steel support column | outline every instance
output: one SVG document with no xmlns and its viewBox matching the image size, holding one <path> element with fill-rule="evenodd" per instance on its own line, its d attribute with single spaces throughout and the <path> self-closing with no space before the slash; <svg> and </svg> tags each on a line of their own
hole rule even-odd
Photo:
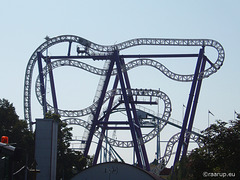
<svg viewBox="0 0 240 180">
<path fill-rule="evenodd" d="M 98 101 L 98 105 L 95 113 L 94 116 L 91 126 L 90 130 L 86 144 L 86 146 L 84 152 L 84 156 L 87 157 L 90 147 L 95 130 L 96 127 L 98 122 L 98 118 L 103 104 L 104 99 L 109 82 L 111 75 L 112 70 L 113 70 L 114 63 L 113 59 L 110 63 L 108 71 L 106 77 L 103 87 L 100 97 Z"/>
<path fill-rule="evenodd" d="M 68 52 L 67 56 L 70 56 L 71 52 L 72 41 L 69 42 Z"/>
<path fill-rule="evenodd" d="M 129 98 L 130 98 L 130 102 L 132 109 L 134 120 L 135 124 L 139 127 L 136 127 L 137 137 L 138 135 L 139 145 L 140 145 L 143 157 L 143 160 L 142 160 L 145 166 L 146 166 L 146 170 L 149 171 L 150 171 L 150 167 L 147 155 L 145 146 L 143 140 L 142 133 L 140 128 L 140 124 L 138 118 L 136 109 L 132 95 L 130 95 Z M 128 75 L 125 67 L 125 63 L 123 58 L 120 59 L 123 71 L 123 72 L 125 79 L 127 89 L 131 90 L 131 87 Z"/>
<path fill-rule="evenodd" d="M 204 52 L 204 48 L 201 48 L 199 52 L 199 54 L 196 66 L 193 80 L 190 92 L 189 97 L 185 114 L 182 127 L 180 136 L 179 141 L 175 158 L 174 163 L 174 165 L 179 161 L 180 155 L 182 148 L 186 131 L 186 129 L 189 117 L 190 112 L 192 105 L 194 94 L 196 89 L 196 85 L 199 77 L 200 71 L 199 73 L 200 67 L 200 66 L 202 63 L 203 56 Z"/>
<path fill-rule="evenodd" d="M 192 109 L 189 123 L 188 127 L 187 132 L 191 132 L 192 130 L 195 114 L 196 110 L 199 97 L 201 87 L 203 78 L 203 74 L 205 69 L 206 61 L 205 57 L 203 57 L 203 60 L 202 60 L 200 72 L 197 84 L 196 91 L 194 99 L 194 101 Z M 190 135 L 190 134 L 187 136 L 186 136 L 183 149 L 182 156 L 182 157 L 186 156 L 189 143 Z"/>
<path fill-rule="evenodd" d="M 129 104 L 129 96 L 128 96 L 126 87 L 122 72 L 121 59 L 120 61 L 119 53 L 120 52 L 116 51 L 114 53 L 114 58 L 116 61 L 117 70 L 120 83 L 122 92 L 127 115 L 130 127 L 131 134 L 133 139 L 134 147 L 136 154 L 138 162 L 139 167 L 142 168 L 143 168 L 142 160 L 141 159 L 140 152 L 138 144 L 138 138 L 137 140 L 135 125 L 134 125 L 132 116 L 131 111 Z"/>
<path fill-rule="evenodd" d="M 42 54 L 41 52 L 37 52 L 38 66 L 40 81 L 40 85 L 42 100 L 43 114 L 44 118 L 47 111 L 46 102 L 46 93 L 45 88 L 43 75 L 42 60 Z"/>
<path fill-rule="evenodd" d="M 103 125 L 100 137 L 98 143 L 94 157 L 93 161 L 93 165 L 96 164 L 98 159 L 99 155 L 102 145 L 103 140 L 105 136 L 106 129 L 108 125 L 108 122 L 110 114 L 111 109 L 113 104 L 114 98 L 116 96 L 112 96 L 109 101 L 109 102 L 107 110 L 107 114 L 105 118 L 104 117 Z M 113 90 L 117 88 L 118 82 L 118 77 L 117 74 L 114 82 L 113 89 Z"/>
<path fill-rule="evenodd" d="M 53 105 L 54 109 L 54 113 L 57 114 L 58 114 L 58 108 L 56 94 L 54 79 L 52 70 L 51 61 L 51 60 L 47 58 L 46 61 L 48 67 L 50 82 L 52 97 Z"/>
<path fill-rule="evenodd" d="M 42 99 L 43 113 L 44 118 L 46 113 L 47 113 L 46 96 L 46 88 L 44 82 L 44 78 L 42 64 L 42 55 L 39 51 L 37 54 L 38 61 L 38 65 L 40 81 L 40 86 Z M 50 83 L 52 96 L 53 105 L 54 109 L 54 113 L 57 114 L 58 114 L 58 108 L 56 94 L 54 80 L 52 69 L 50 58 L 49 60 L 47 57 L 46 61 L 47 67 L 48 65 L 48 70 L 50 79 Z"/>
<path fill-rule="evenodd" d="M 135 106 L 132 100 L 132 104 L 129 99 L 133 99 L 131 95 L 132 94 L 127 93 L 128 89 L 130 89 L 130 83 L 127 74 L 123 69 L 124 65 L 124 61 L 119 57 L 119 52 L 115 51 L 111 60 L 111 63 L 109 67 L 106 79 L 104 83 L 103 89 L 100 96 L 96 112 L 94 115 L 93 123 L 92 123 L 90 131 L 86 145 L 84 153 L 85 156 L 87 156 L 95 129 L 99 124 L 103 124 L 101 134 L 96 151 L 96 153 L 93 162 L 94 166 L 97 162 L 99 155 L 99 154 L 105 134 L 106 129 L 110 129 L 112 128 L 108 126 L 108 121 L 110 114 L 111 113 L 107 112 L 107 114 L 104 119 L 104 121 L 99 122 L 99 114 L 102 107 L 103 102 L 107 87 L 109 83 L 110 78 L 114 63 L 116 63 L 117 75 L 113 86 L 113 90 L 117 88 L 118 82 L 120 82 L 120 86 L 122 91 L 123 97 L 124 102 L 128 119 L 129 126 L 128 128 L 131 132 L 132 137 L 139 167 L 143 169 L 143 162 L 147 170 L 150 170 L 150 168 L 145 148 L 142 138 L 141 130 L 139 129 L 140 127 L 137 117 Z M 112 108 L 114 97 L 111 97 L 108 106 L 108 111 L 112 110 Z M 130 105 L 130 103 L 132 108 L 131 110 Z M 139 127 L 135 127 L 135 125 L 137 126 Z M 113 127 L 114 129 L 117 127 Z M 125 126 L 124 129 L 126 129 Z M 134 112 L 135 109 L 135 114 Z"/>
<path fill-rule="evenodd" d="M 159 160 L 161 156 L 160 145 L 160 131 L 159 131 L 161 124 L 159 118 L 157 118 L 158 131 L 159 133 L 157 135 L 157 141 L 156 145 L 157 143 L 156 153 L 156 157 L 158 164 L 159 162 Z"/>
</svg>

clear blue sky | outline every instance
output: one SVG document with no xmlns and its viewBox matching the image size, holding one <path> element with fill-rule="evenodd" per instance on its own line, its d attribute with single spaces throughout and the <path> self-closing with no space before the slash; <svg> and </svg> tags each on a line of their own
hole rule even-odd
<svg viewBox="0 0 240 180">
<path fill-rule="evenodd" d="M 174 0 L 169 1 L 153 0 L 148 1 L 138 0 L 128 0 L 118 1 L 104 0 L 100 1 L 96 0 L 89 0 L 29 1 L 25 0 L 21 1 L 1 1 L 0 12 L 0 31 L 1 35 L 0 46 L 0 59 L 1 63 L 0 80 L 1 84 L 0 93 L 0 98 L 5 98 L 13 103 L 20 118 L 24 119 L 23 110 L 23 97 L 24 79 L 26 66 L 31 55 L 38 46 L 43 43 L 46 35 L 52 37 L 67 34 L 72 34 L 82 37 L 99 44 L 110 45 L 134 38 L 142 37 L 165 38 L 206 39 L 213 39 L 218 41 L 223 45 L 226 54 L 225 61 L 221 69 L 216 73 L 203 81 L 202 91 L 200 95 L 199 104 L 194 125 L 200 129 L 204 129 L 207 127 L 208 115 L 208 109 L 216 116 L 209 117 L 212 124 L 217 118 L 226 121 L 234 118 L 234 110 L 240 113 L 240 85 L 239 81 L 240 73 L 239 69 L 240 65 L 239 55 L 240 45 L 240 26 L 239 22 L 240 12 L 239 13 L 240 2 L 236 0 L 225 0 L 211 1 L 207 0 L 197 1 L 184 0 L 180 1 Z M 187 101 L 190 85 L 189 83 L 179 83 L 168 79 L 159 72 L 146 68 L 138 68 L 130 73 L 131 77 L 141 76 L 141 80 L 133 80 L 132 86 L 138 88 L 161 88 L 171 99 L 173 107 L 172 117 L 181 121 L 182 115 L 182 107 Z M 69 70 L 60 69 L 56 71 L 56 82 L 63 83 L 55 86 L 62 87 L 56 90 L 63 106 L 68 107 L 74 107 L 74 100 L 79 98 L 78 103 L 84 104 L 88 105 L 92 100 L 99 77 L 94 77 L 95 80 L 91 81 L 92 75 L 77 77 L 69 72 L 78 74 L 78 70 Z M 33 118 L 41 117 L 41 108 L 37 103 L 33 103 Z M 181 68 L 183 65 L 171 65 L 178 72 L 184 72 Z M 90 94 L 87 90 L 83 90 L 86 85 L 83 83 L 88 83 L 92 90 Z M 184 64 L 185 69 L 190 72 L 193 71 L 192 66 L 188 66 Z M 90 97 L 89 100 L 83 101 L 84 97 Z M 78 94 L 81 89 L 83 91 L 81 95 Z M 35 94 L 31 98 L 36 99 Z M 76 82 L 80 86 L 76 86 Z"/>
</svg>

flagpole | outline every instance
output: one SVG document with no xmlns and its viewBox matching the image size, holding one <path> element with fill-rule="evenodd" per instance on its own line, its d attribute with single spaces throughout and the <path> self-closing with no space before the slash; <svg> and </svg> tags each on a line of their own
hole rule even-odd
<svg viewBox="0 0 240 180">
<path fill-rule="evenodd" d="M 214 115 L 209 109 L 208 111 L 208 129 L 210 125 L 209 121 L 210 122 L 210 121 L 209 118 L 210 120 L 210 115 L 209 115 L 210 113 L 213 117 Z"/>
<path fill-rule="evenodd" d="M 209 127 L 209 109 L 208 111 L 208 129 Z"/>
<path fill-rule="evenodd" d="M 183 103 L 182 112 L 182 119 L 184 119 L 185 109 L 186 107 Z"/>
</svg>

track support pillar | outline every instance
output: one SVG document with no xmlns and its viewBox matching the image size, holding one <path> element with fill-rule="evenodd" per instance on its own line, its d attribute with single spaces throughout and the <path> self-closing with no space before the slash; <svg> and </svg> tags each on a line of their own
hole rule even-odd
<svg viewBox="0 0 240 180">
<path fill-rule="evenodd" d="M 108 128 L 109 117 L 111 112 L 115 107 L 111 107 L 113 106 L 114 95 L 109 101 L 106 116 L 103 118 L 99 117 L 101 108 L 102 108 L 103 102 L 107 88 L 113 68 L 114 64 L 116 65 L 117 73 L 114 84 L 112 90 L 115 91 L 119 82 L 122 93 L 123 101 L 125 106 L 128 120 L 128 123 L 132 138 L 134 146 L 134 150 L 136 154 L 138 166 L 141 168 L 144 168 L 149 171 L 150 169 L 149 163 L 144 143 L 142 137 L 142 135 L 139 123 L 133 98 L 129 89 L 131 89 L 130 82 L 128 78 L 127 72 L 125 70 L 125 63 L 123 59 L 119 55 L 119 51 L 114 51 L 112 57 L 110 65 L 107 74 L 98 104 L 91 127 L 90 131 L 85 148 L 84 155 L 87 156 L 95 130 L 102 123 L 101 129 L 102 128 L 96 151 L 93 162 L 94 166 L 97 162 L 102 145 L 103 140 L 108 137 L 105 137 L 105 133 Z"/>
<path fill-rule="evenodd" d="M 201 86 L 202 80 L 201 76 L 204 71 L 205 66 L 206 62 L 204 59 L 204 47 L 200 49 L 198 58 L 196 66 L 193 80 L 190 92 L 186 110 L 185 114 L 181 131 L 178 145 L 173 168 L 179 160 L 182 147 L 184 150 L 184 154 L 185 154 L 187 150 L 187 145 L 186 147 L 185 142 L 189 142 L 189 140 L 187 141 L 185 141 L 186 128 L 188 123 L 189 116 L 191 110 L 191 115 L 190 122 L 188 128 L 189 131 L 187 132 L 191 132 L 192 127 L 193 123 L 199 95 Z M 194 97 L 194 103 L 192 106 L 193 100 Z M 196 87 L 197 85 L 197 89 Z"/>
</svg>

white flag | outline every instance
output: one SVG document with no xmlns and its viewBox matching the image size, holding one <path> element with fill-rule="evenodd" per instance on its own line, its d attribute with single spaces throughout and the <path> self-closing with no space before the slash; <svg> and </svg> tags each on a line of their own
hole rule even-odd
<svg viewBox="0 0 240 180">
<path fill-rule="evenodd" d="M 208 109 L 208 113 L 212 115 L 213 116 L 215 115 L 209 110 Z"/>
</svg>

